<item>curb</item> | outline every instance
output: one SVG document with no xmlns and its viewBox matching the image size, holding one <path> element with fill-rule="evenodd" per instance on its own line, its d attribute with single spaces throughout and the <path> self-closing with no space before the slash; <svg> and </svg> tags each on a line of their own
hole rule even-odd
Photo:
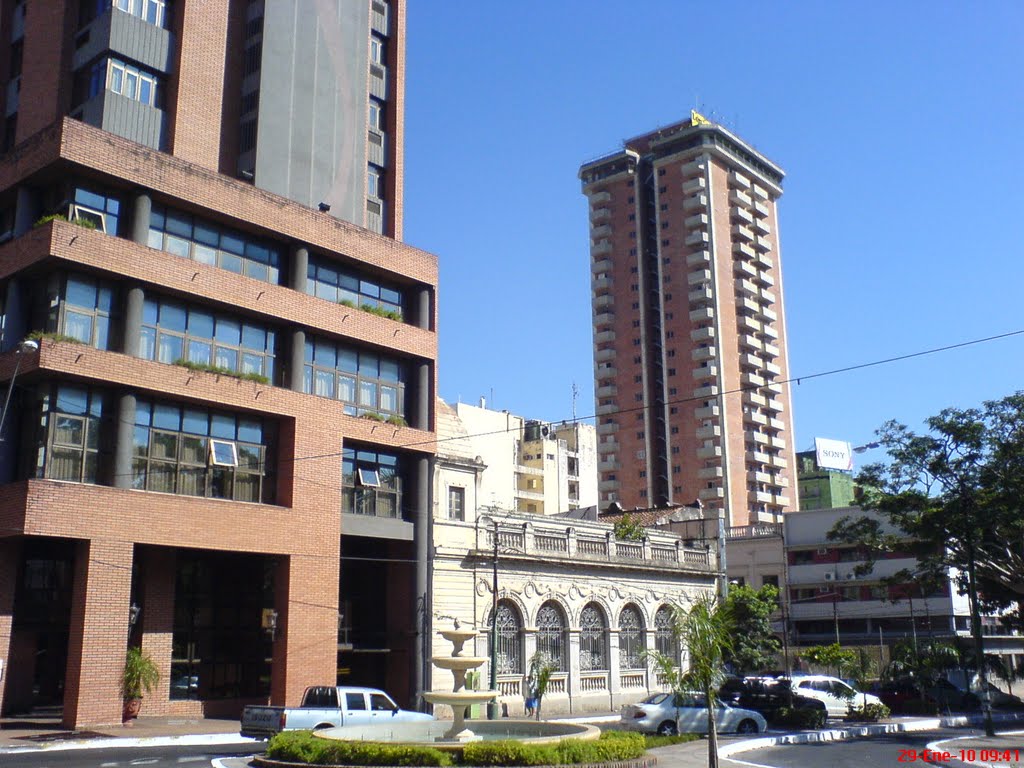
<svg viewBox="0 0 1024 768">
<path fill-rule="evenodd" d="M 222 734 L 199 734 L 175 736 L 92 738 L 77 740 L 68 740 L 46 744 L 35 744 L 22 746 L 0 747 L 0 754 L 11 754 L 109 748 L 180 746 L 226 745 L 256 743 L 255 739 L 243 737 L 236 733 L 224 733 Z"/>
</svg>

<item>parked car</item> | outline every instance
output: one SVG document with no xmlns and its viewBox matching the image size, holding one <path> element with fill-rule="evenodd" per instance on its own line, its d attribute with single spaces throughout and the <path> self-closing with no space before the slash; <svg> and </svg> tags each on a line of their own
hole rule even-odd
<svg viewBox="0 0 1024 768">
<path fill-rule="evenodd" d="M 728 678 L 719 691 L 721 699 L 734 707 L 756 711 L 763 715 L 768 722 L 774 721 L 782 708 L 826 710 L 825 704 L 819 700 L 794 693 L 790 680 L 759 676 L 750 676 L 743 678 Z"/>
<path fill-rule="evenodd" d="M 901 713 L 910 708 L 919 708 L 922 696 L 920 692 L 910 679 L 885 681 L 871 690 L 893 713 Z M 925 701 L 930 704 L 934 701 L 925 694 Z"/>
<path fill-rule="evenodd" d="M 667 735 L 671 735 L 678 732 L 707 733 L 707 716 L 706 699 L 702 694 L 688 693 L 675 698 L 669 693 L 656 693 L 637 704 L 625 705 L 621 711 L 620 725 L 625 729 Z M 748 734 L 763 732 L 767 728 L 765 718 L 756 711 L 734 707 L 722 701 L 718 701 L 715 711 L 715 723 L 718 731 Z"/>
<path fill-rule="evenodd" d="M 974 690 L 966 691 L 947 679 L 940 679 L 926 691 L 930 698 L 937 703 L 941 709 L 952 711 L 975 711 L 981 708 L 981 692 L 980 685 Z M 990 682 L 988 684 L 989 699 L 991 706 L 998 709 L 1017 709 L 1024 708 L 1024 702 L 1020 697 L 1006 693 Z"/>
<path fill-rule="evenodd" d="M 841 717 L 846 715 L 851 707 L 859 707 L 871 704 L 882 705 L 881 700 L 875 695 L 859 691 L 839 678 L 823 675 L 808 675 L 792 679 L 792 684 L 795 692 L 802 696 L 816 699 L 824 703 L 829 716 Z"/>
<path fill-rule="evenodd" d="M 306 689 L 300 706 L 290 708 L 274 706 L 246 706 L 242 714 L 240 732 L 242 736 L 266 739 L 283 730 L 318 729 L 347 725 L 364 725 L 433 720 L 430 714 L 401 710 L 388 695 L 379 689 L 347 686 L 315 686 Z"/>
</svg>

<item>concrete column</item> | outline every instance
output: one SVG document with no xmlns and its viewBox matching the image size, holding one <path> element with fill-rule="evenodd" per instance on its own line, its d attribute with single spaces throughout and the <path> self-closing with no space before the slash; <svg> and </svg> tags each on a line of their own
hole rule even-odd
<svg viewBox="0 0 1024 768">
<path fill-rule="evenodd" d="M 617 628 L 610 628 L 608 632 L 608 656 L 609 678 L 608 684 L 609 694 L 609 709 L 616 712 L 621 699 L 621 667 L 619 655 L 619 634 Z"/>
<path fill-rule="evenodd" d="M 305 293 L 307 284 L 309 255 L 308 249 L 304 246 L 297 246 L 292 249 L 290 257 L 289 287 L 301 293 Z"/>
<path fill-rule="evenodd" d="M 16 278 L 12 278 L 7 282 L 4 303 L 6 324 L 3 335 L 3 342 L 0 352 L 7 352 L 15 349 L 28 333 L 29 313 L 30 309 L 26 304 L 22 281 Z"/>
<path fill-rule="evenodd" d="M 568 633 L 569 671 L 567 690 L 569 698 L 569 713 L 579 710 L 581 693 L 580 681 L 581 668 L 580 663 L 580 633 L 578 629 L 570 629 Z"/>
<path fill-rule="evenodd" d="M 426 630 L 430 625 L 428 618 L 433 615 L 430 575 L 430 557 L 432 533 L 431 497 L 432 459 L 428 456 L 421 456 L 415 460 L 415 495 L 412 506 L 415 511 L 414 534 L 416 564 L 413 621 L 415 633 L 414 663 L 413 667 L 414 685 L 413 692 L 419 702 L 419 695 L 429 683 L 430 638 Z"/>
<path fill-rule="evenodd" d="M 290 337 L 288 380 L 290 389 L 297 392 L 302 392 L 304 387 L 304 374 L 306 335 L 303 330 L 294 330 Z"/>
<path fill-rule="evenodd" d="M 135 357 L 139 357 L 141 353 L 141 335 L 145 297 L 143 289 L 137 285 L 129 288 L 126 295 L 123 328 L 123 350 L 125 354 Z"/>
<path fill-rule="evenodd" d="M 430 362 L 425 361 L 415 364 L 415 370 L 413 379 L 415 383 L 415 398 L 412 404 L 410 425 L 415 428 L 425 430 L 430 430 L 431 404 L 433 400 L 431 366 Z"/>
<path fill-rule="evenodd" d="M 151 219 L 152 199 L 148 191 L 139 191 L 133 201 L 131 221 L 131 238 L 133 242 L 144 245 L 148 243 L 149 228 Z"/>
<path fill-rule="evenodd" d="M 40 192 L 36 189 L 21 185 L 17 190 L 16 206 L 14 228 L 14 236 L 18 237 L 32 229 L 35 223 L 42 215 Z M 67 210 L 60 212 L 66 215 Z"/>
<path fill-rule="evenodd" d="M 114 468 L 113 487 L 128 489 L 132 487 L 133 475 L 132 465 L 134 432 L 137 402 L 135 394 L 126 392 L 121 394 L 118 399 L 118 418 L 115 444 L 114 449 Z"/>
<path fill-rule="evenodd" d="M 417 327 L 428 330 L 432 327 L 433 313 L 432 290 L 428 287 L 422 287 L 417 294 L 414 320 Z"/>
<path fill-rule="evenodd" d="M 154 547 L 145 549 L 145 554 L 139 553 L 143 563 L 139 622 L 141 626 L 143 651 L 153 658 L 159 668 L 160 682 L 158 689 L 145 697 L 145 715 L 158 715 L 171 714 L 171 705 L 169 695 L 169 683 L 171 679 L 171 666 L 174 612 L 176 555 L 170 548 Z M 205 685 L 210 681 L 200 679 L 200 684 Z"/>
<path fill-rule="evenodd" d="M 5 688 L 14 691 L 14 686 L 8 684 L 11 672 L 13 629 L 13 610 L 17 575 L 21 560 L 21 541 L 14 539 L 0 540 L 0 657 L 3 661 L 3 678 L 0 682 L 0 712 L 5 712 Z"/>
<path fill-rule="evenodd" d="M 118 724 L 121 720 L 123 707 L 120 682 L 125 660 L 131 588 L 133 542 L 94 539 L 79 541 L 75 553 L 73 595 L 70 623 L 63 717 L 63 727 L 73 730 L 91 726 Z"/>
</svg>

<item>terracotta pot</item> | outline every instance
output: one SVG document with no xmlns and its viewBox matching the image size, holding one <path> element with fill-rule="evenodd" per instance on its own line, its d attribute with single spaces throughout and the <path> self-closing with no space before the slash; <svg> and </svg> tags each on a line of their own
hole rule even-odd
<svg viewBox="0 0 1024 768">
<path fill-rule="evenodd" d="M 133 698 L 124 700 L 123 713 L 123 723 L 128 723 L 133 719 L 137 718 L 140 711 L 142 702 L 141 698 Z"/>
</svg>

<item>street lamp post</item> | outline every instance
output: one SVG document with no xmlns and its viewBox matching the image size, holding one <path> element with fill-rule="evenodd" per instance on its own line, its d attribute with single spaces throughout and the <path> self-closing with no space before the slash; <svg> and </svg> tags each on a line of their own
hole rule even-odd
<svg viewBox="0 0 1024 768">
<path fill-rule="evenodd" d="M 40 348 L 38 342 L 33 340 L 24 340 L 18 344 L 16 351 L 16 361 L 15 368 L 9 381 L 6 395 L 3 407 L 0 411 L 0 441 L 3 441 L 3 430 L 16 378 L 19 373 L 22 355 L 36 351 Z"/>
<path fill-rule="evenodd" d="M 492 573 L 492 613 L 490 659 L 490 680 L 489 687 L 491 691 L 497 691 L 497 621 L 498 599 L 498 564 L 499 542 L 499 524 L 496 518 L 494 521 L 493 540 Z M 488 720 L 498 720 L 498 703 L 495 699 L 488 702 Z"/>
</svg>

